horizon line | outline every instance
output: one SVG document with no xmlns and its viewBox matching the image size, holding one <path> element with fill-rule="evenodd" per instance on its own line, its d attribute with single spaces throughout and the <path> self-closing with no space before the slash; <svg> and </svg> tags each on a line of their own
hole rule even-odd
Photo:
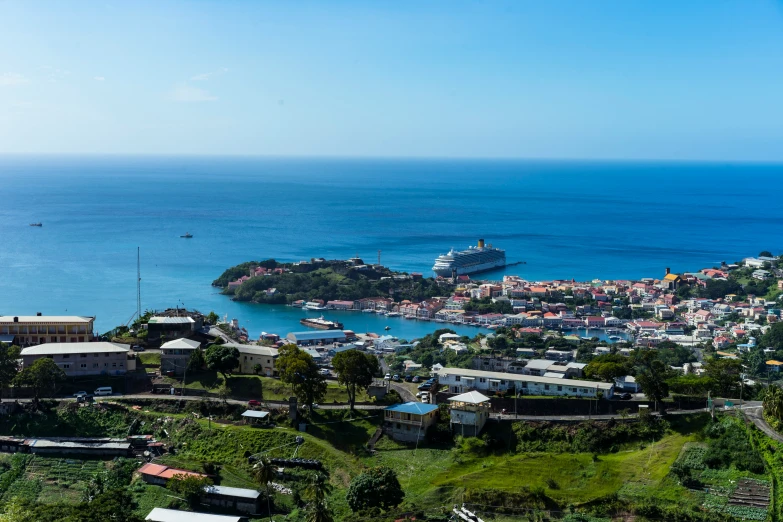
<svg viewBox="0 0 783 522">
<path fill-rule="evenodd" d="M 585 163 L 669 163 L 714 164 L 742 164 L 783 165 L 783 159 L 731 159 L 707 158 L 703 159 L 689 158 L 605 157 L 567 157 L 527 156 L 442 156 L 412 155 L 408 156 L 317 154 L 274 154 L 252 153 L 184 153 L 174 152 L 150 153 L 128 152 L 2 152 L 0 158 L 24 157 L 28 158 L 79 157 L 88 158 L 111 157 L 142 158 L 227 158 L 310 160 L 368 160 L 419 161 L 493 161 L 522 162 L 526 161 Z"/>
</svg>

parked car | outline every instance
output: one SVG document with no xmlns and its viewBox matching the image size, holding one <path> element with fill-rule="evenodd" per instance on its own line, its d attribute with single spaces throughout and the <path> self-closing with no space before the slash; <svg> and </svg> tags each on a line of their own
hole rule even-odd
<svg viewBox="0 0 783 522">
<path fill-rule="evenodd" d="M 421 391 L 416 393 L 416 398 L 420 398 L 428 394 L 429 393 L 425 391 Z"/>
<path fill-rule="evenodd" d="M 94 395 L 97 396 L 109 396 L 113 394 L 113 389 L 110 387 L 99 387 L 94 391 Z"/>
<path fill-rule="evenodd" d="M 85 391 L 79 391 L 73 394 L 74 399 L 75 398 L 84 397 L 88 396 L 88 393 Z"/>
<path fill-rule="evenodd" d="M 413 376 L 409 375 L 406 375 L 404 379 L 406 383 L 407 382 L 412 382 L 413 380 Z"/>
<path fill-rule="evenodd" d="M 320 374 L 325 376 L 329 376 L 330 374 L 330 370 L 325 368 L 320 370 Z"/>
<path fill-rule="evenodd" d="M 413 383 L 418 383 L 422 380 L 418 377 L 420 376 L 414 376 L 412 380 Z"/>
<path fill-rule="evenodd" d="M 260 402 L 257 400 L 249 400 L 248 402 L 248 406 L 253 407 L 255 407 L 260 406 Z"/>
<path fill-rule="evenodd" d="M 432 383 L 423 383 L 418 386 L 417 389 L 422 390 L 430 390 L 432 385 L 430 384 Z"/>
<path fill-rule="evenodd" d="M 145 347 L 139 345 L 135 345 L 130 348 L 135 352 L 140 352 L 145 351 Z"/>
<path fill-rule="evenodd" d="M 400 378 L 398 374 L 396 374 L 391 378 L 396 382 L 400 382 Z"/>
<path fill-rule="evenodd" d="M 629 400 L 633 398 L 633 397 L 631 394 L 626 392 L 622 394 L 618 397 L 622 400 Z"/>
<path fill-rule="evenodd" d="M 385 380 L 391 380 L 391 374 L 387 372 L 384 377 Z"/>
</svg>

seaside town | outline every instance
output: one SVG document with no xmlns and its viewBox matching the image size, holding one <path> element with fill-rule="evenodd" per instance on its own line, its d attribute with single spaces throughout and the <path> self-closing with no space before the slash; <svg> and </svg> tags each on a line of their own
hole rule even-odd
<svg viewBox="0 0 783 522">
<path fill-rule="evenodd" d="M 242 265 L 247 274 L 227 281 L 226 292 L 233 296 L 248 284 L 259 295 L 278 297 L 274 286 L 297 274 L 343 274 L 347 281 L 392 280 L 399 295 L 410 295 L 414 287 L 445 294 L 416 301 L 383 296 L 348 299 L 299 299 L 287 292 L 291 307 L 324 313 L 380 314 L 401 321 L 431 321 L 432 333 L 410 340 L 384 332 L 354 332 L 336 321 L 303 314 L 300 330 L 251 336 L 238 321 L 183 308 L 140 312 L 130 324 L 99 334 L 93 316 L 0 316 L 1 374 L 5 400 L 0 405 L 4 417 L 59 423 L 84 422 L 87 427 L 36 433 L 7 432 L 0 440 L 0 451 L 24 460 L 24 467 L 112 459 L 127 467 L 123 484 L 133 484 L 135 498 L 160 497 L 168 490 L 183 500 L 149 502 L 145 520 L 169 522 L 194 507 L 222 522 L 295 514 L 304 505 L 302 476 L 321 482 L 341 468 L 314 440 L 325 440 L 356 458 L 375 460 L 389 444 L 415 451 L 420 446 L 460 452 L 470 438 L 484 444 L 508 425 L 518 429 L 532 421 L 544 439 L 558 421 L 593 430 L 595 421 L 611 432 L 617 418 L 637 420 L 636 428 L 659 433 L 663 419 L 747 411 L 751 423 L 773 435 L 783 413 L 772 396 L 783 360 L 783 327 L 779 298 L 783 291 L 783 260 L 767 252 L 737 262 L 679 274 L 665 268 L 659 276 L 637 280 L 531 281 L 510 274 L 495 282 L 455 274 L 426 279 L 419 273 L 403 274 L 354 258 L 344 261 L 319 259 L 272 267 Z M 750 501 L 731 490 L 721 506 L 705 508 L 707 513 L 731 513 L 734 506 L 761 521 L 772 505 L 767 479 L 759 479 Z M 238 458 L 225 438 L 236 432 L 249 445 L 232 479 L 215 463 L 191 464 L 204 459 L 199 451 L 223 452 L 226 464 Z M 350 496 L 356 481 L 350 483 L 348 506 L 340 507 L 346 519 L 371 507 L 367 491 L 358 499 Z M 480 517 L 476 501 L 440 512 L 448 517 Z M 347 423 L 362 432 L 350 450 L 339 443 Z M 406 496 L 393 476 L 398 498 L 381 506 L 392 515 Z M 117 420 L 119 429 L 94 426 L 96 416 Z M 475 336 L 459 335 L 449 326 L 477 326 Z M 271 429 L 280 433 L 279 448 L 262 434 Z M 15 476 L 35 481 L 38 475 L 23 470 Z M 263 471 L 262 487 L 250 486 Z M 93 488 L 88 476 L 79 487 Z M 407 503 L 406 512 L 423 514 Z M 336 422 L 334 432 L 323 429 Z"/>
</svg>

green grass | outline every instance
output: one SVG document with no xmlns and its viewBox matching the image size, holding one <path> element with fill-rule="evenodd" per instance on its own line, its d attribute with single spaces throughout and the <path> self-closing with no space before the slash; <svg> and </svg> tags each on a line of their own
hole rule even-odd
<svg viewBox="0 0 783 522">
<path fill-rule="evenodd" d="M 159 352 L 155 353 L 150 352 L 148 353 L 143 352 L 141 353 L 137 353 L 137 358 L 142 365 L 149 367 L 160 367 L 161 363 L 161 356 Z"/>
<path fill-rule="evenodd" d="M 244 399 L 286 400 L 292 395 L 290 386 L 275 378 L 251 375 L 233 375 L 227 379 L 227 384 L 231 390 L 231 398 Z M 213 371 L 188 372 L 185 388 L 189 389 L 215 392 L 224 382 L 223 377 Z M 349 400 L 345 388 L 334 381 L 328 381 L 327 391 L 323 403 L 345 403 Z M 181 386 L 181 380 L 167 377 L 163 377 L 165 382 Z M 356 401 L 363 402 L 371 400 L 365 393 L 359 393 Z"/>
</svg>

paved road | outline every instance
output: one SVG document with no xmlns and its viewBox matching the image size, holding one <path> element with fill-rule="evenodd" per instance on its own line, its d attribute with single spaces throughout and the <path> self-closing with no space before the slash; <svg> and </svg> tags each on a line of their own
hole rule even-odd
<svg viewBox="0 0 783 522">
<path fill-rule="evenodd" d="M 760 404 L 759 406 L 748 406 L 743 408 L 747 415 L 756 426 L 769 437 L 779 442 L 783 442 L 783 436 L 774 430 L 766 421 L 763 417 L 763 408 Z"/>
<path fill-rule="evenodd" d="M 404 386 L 399 383 L 391 382 L 391 388 L 398 392 L 400 396 L 404 402 L 418 402 L 418 400 L 414 394 Z M 383 357 L 379 357 L 379 361 L 381 369 L 381 373 L 385 375 L 385 374 L 391 372 L 388 365 Z"/>
</svg>

